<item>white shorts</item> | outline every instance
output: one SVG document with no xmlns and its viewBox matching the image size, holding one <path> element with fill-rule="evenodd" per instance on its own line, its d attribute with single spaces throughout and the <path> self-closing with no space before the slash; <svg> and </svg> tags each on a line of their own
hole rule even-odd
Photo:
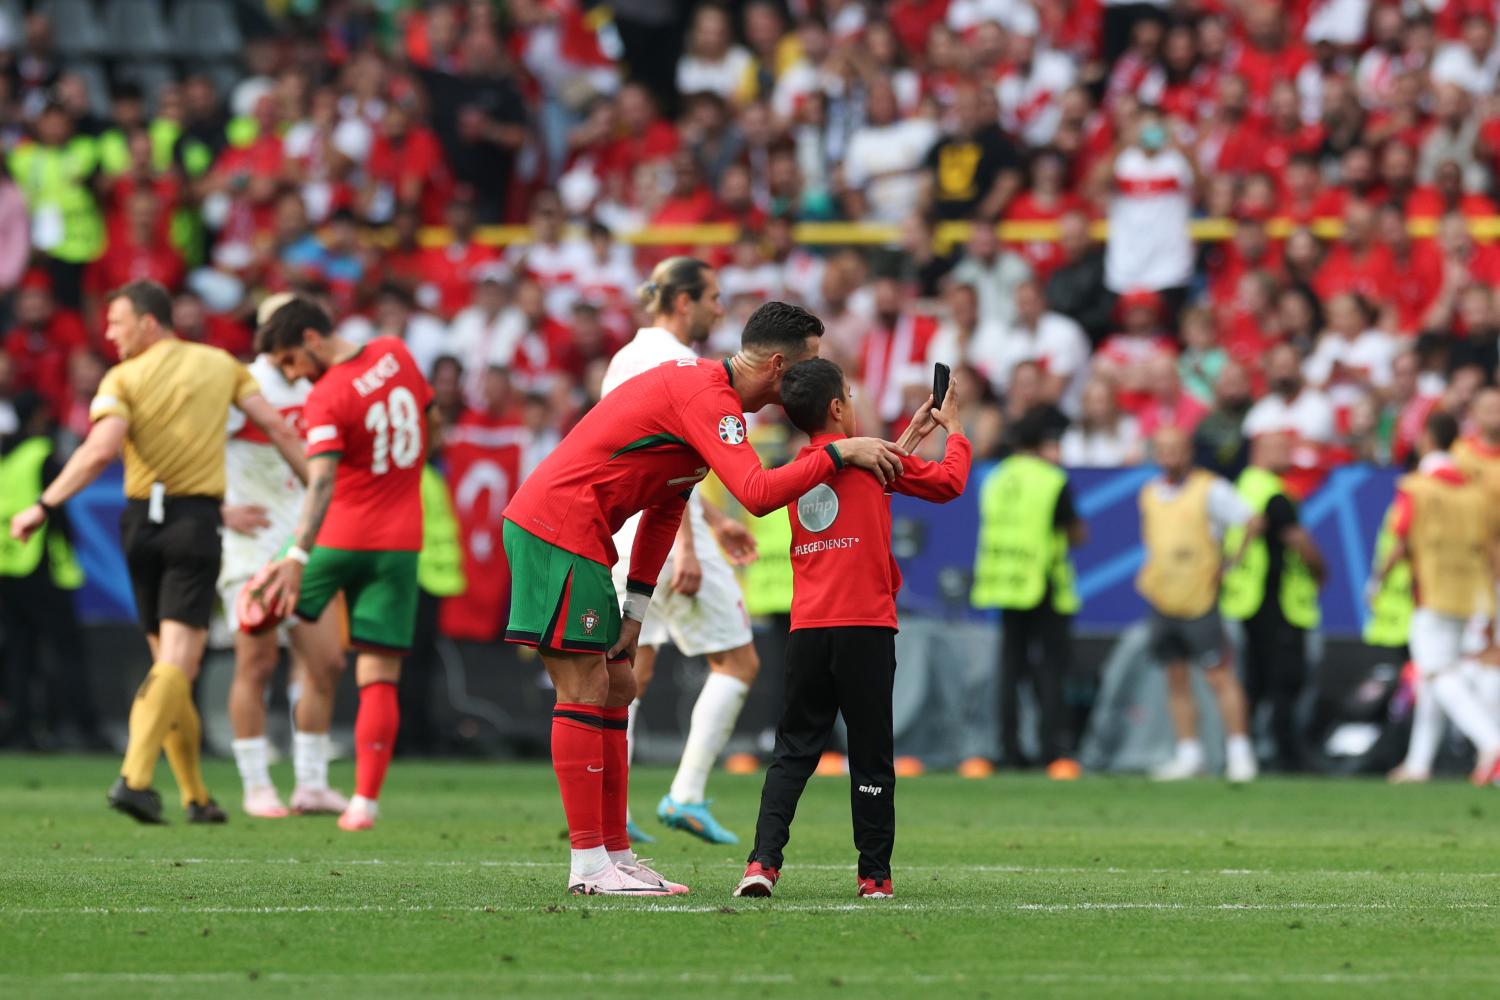
<svg viewBox="0 0 1500 1000">
<path fill-rule="evenodd" d="M 749 617 L 744 607 L 742 591 L 733 570 L 718 550 L 716 542 L 711 538 L 706 543 L 713 548 L 699 557 L 702 577 L 698 592 L 690 598 L 669 589 L 673 560 L 669 557 L 642 624 L 639 646 L 659 647 L 669 641 L 685 656 L 699 656 L 725 652 L 752 643 Z M 618 597 L 623 603 L 627 570 L 624 559 L 614 566 L 613 576 Z"/>
<path fill-rule="evenodd" d="M 1429 677 L 1446 670 L 1457 668 L 1464 654 L 1464 639 L 1470 623 L 1468 619 L 1445 615 L 1419 607 L 1413 610 L 1410 620 L 1408 645 L 1412 660 L 1420 674 Z"/>
</svg>

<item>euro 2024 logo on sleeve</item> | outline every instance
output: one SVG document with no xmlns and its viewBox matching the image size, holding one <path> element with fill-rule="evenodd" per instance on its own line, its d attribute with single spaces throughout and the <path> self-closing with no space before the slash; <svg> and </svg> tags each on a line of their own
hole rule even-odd
<svg viewBox="0 0 1500 1000">
<path fill-rule="evenodd" d="M 828 484 L 821 484 L 806 493 L 798 500 L 797 507 L 798 520 L 805 529 L 815 533 L 827 530 L 836 519 L 839 509 L 838 494 Z"/>
<path fill-rule="evenodd" d="M 721 440 L 730 445 L 738 445 L 745 440 L 745 428 L 741 419 L 733 415 L 727 415 L 721 418 L 718 427 L 718 433 Z"/>
</svg>

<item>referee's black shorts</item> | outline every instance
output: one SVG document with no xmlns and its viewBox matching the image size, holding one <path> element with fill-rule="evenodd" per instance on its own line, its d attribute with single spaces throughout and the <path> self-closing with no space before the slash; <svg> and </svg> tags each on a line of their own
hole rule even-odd
<svg viewBox="0 0 1500 1000">
<path fill-rule="evenodd" d="M 147 635 L 157 635 L 162 619 L 180 622 L 194 628 L 208 628 L 217 597 L 216 584 L 220 570 L 222 550 L 221 500 L 204 496 L 165 497 L 160 522 L 151 519 L 149 501 L 129 499 L 121 518 L 121 537 L 140 623 Z"/>
</svg>

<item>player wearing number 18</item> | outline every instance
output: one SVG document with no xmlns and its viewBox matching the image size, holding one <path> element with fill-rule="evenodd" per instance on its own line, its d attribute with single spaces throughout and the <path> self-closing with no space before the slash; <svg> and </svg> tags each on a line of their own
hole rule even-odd
<svg viewBox="0 0 1500 1000">
<path fill-rule="evenodd" d="M 296 298 L 275 312 L 257 334 L 257 352 L 269 354 L 288 380 L 306 377 L 315 383 L 304 407 L 309 471 L 307 496 L 292 544 L 272 567 L 262 600 L 275 616 L 294 611 L 304 621 L 316 621 L 337 592 L 344 592 L 350 616 L 350 638 L 359 653 L 355 669 L 361 697 L 356 722 L 356 794 L 338 824 L 347 831 L 373 827 L 378 796 L 393 750 L 399 722 L 397 695 L 401 659 L 411 646 L 418 598 L 417 567 L 423 527 L 420 486 L 427 432 L 426 413 L 433 393 L 402 340 L 382 336 L 361 347 L 334 334 L 330 317 L 318 305 Z"/>
</svg>

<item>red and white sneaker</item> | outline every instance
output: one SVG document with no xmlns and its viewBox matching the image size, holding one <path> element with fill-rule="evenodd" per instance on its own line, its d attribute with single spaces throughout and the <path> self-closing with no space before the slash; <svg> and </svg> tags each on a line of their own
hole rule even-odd
<svg viewBox="0 0 1500 1000">
<path fill-rule="evenodd" d="M 245 789 L 242 805 L 245 815 L 256 818 L 275 819 L 288 817 L 289 812 L 273 786 L 268 785 Z"/>
<path fill-rule="evenodd" d="M 649 885 L 653 885 L 666 890 L 669 895 L 684 895 L 690 892 L 688 886 L 670 881 L 648 865 L 649 859 L 634 858 L 631 862 L 617 862 L 616 867 L 624 874 Z"/>
<path fill-rule="evenodd" d="M 652 884 L 635 877 L 614 864 L 608 864 L 599 873 L 585 877 L 570 872 L 568 891 L 574 895 L 618 895 L 659 897 L 674 894 L 662 885 Z"/>
<path fill-rule="evenodd" d="M 858 895 L 862 898 L 891 898 L 895 895 L 891 880 L 887 877 L 860 877 Z"/>
<path fill-rule="evenodd" d="M 748 864 L 742 879 L 733 892 L 732 897 L 744 897 L 763 898 L 771 896 L 775 885 L 779 879 L 779 869 L 764 866 L 757 860 Z"/>
<path fill-rule="evenodd" d="M 298 786 L 294 791 L 290 799 L 290 810 L 297 815 L 339 815 L 349 808 L 349 799 L 336 790 L 329 788 L 306 788 Z"/>
<path fill-rule="evenodd" d="M 352 832 L 372 829 L 378 814 L 378 805 L 373 801 L 355 796 L 341 815 L 337 824 L 340 829 Z"/>
</svg>

